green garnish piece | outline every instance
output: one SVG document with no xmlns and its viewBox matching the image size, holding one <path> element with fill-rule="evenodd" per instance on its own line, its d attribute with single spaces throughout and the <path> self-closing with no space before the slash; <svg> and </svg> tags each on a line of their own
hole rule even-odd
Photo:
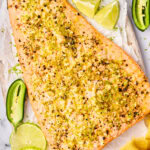
<svg viewBox="0 0 150 150">
<path fill-rule="evenodd" d="M 39 127 L 35 124 L 31 123 L 24 123 L 17 127 L 17 130 L 12 132 L 11 137 L 10 135 L 10 139 L 11 149 L 14 150 L 45 150 L 46 148 L 46 144 L 47 146 L 46 140 L 43 133 Z"/>
<path fill-rule="evenodd" d="M 110 30 L 114 29 L 115 26 L 118 20 L 120 12 L 120 9 L 118 0 L 115 0 L 98 11 L 98 12 L 94 17 L 94 18 L 98 24 L 99 24 L 105 28 Z"/>
<path fill-rule="evenodd" d="M 133 0 L 132 3 L 132 15 L 134 22 L 136 26 L 139 30 L 144 31 L 149 27 L 150 21 L 150 0 Z"/>
<path fill-rule="evenodd" d="M 15 128 L 20 124 L 23 119 L 24 115 L 24 103 L 26 91 L 26 86 L 22 80 L 20 79 L 16 80 L 11 84 L 11 85 L 8 90 L 7 94 L 6 103 L 6 111 L 8 120 L 12 123 Z"/>
<path fill-rule="evenodd" d="M 98 8 L 101 1 L 102 0 L 73 0 L 73 2 L 74 2 L 76 6 L 79 10 L 80 11 L 85 15 L 91 18 L 93 18 Z"/>
</svg>

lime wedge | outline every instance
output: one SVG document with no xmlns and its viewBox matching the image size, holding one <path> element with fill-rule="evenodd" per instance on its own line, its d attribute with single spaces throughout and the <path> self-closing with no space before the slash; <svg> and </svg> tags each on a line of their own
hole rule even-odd
<svg viewBox="0 0 150 150">
<path fill-rule="evenodd" d="M 114 28 L 117 22 L 119 17 L 120 9 L 118 0 L 116 0 L 107 5 L 103 8 L 98 11 L 98 12 L 94 17 L 94 18 L 98 24 L 99 24 L 105 28 L 111 30 Z"/>
<path fill-rule="evenodd" d="M 11 149 L 14 150 L 45 150 L 46 148 L 46 140 L 41 130 L 37 125 L 30 123 L 24 123 L 17 127 L 17 130 L 12 132 L 11 137 L 10 135 L 10 139 Z"/>
<path fill-rule="evenodd" d="M 81 12 L 85 15 L 91 18 L 93 18 L 99 6 L 101 0 L 73 0 L 73 2 L 74 2 L 76 6 L 79 10 Z"/>
</svg>

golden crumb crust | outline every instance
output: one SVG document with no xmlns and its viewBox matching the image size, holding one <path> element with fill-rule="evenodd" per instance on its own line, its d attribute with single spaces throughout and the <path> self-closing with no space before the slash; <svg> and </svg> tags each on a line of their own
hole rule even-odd
<svg viewBox="0 0 150 150">
<path fill-rule="evenodd" d="M 49 149 L 66 149 L 78 150 L 101 149 L 109 142 L 117 137 L 144 117 L 150 110 L 150 86 L 146 77 L 140 68 L 132 58 L 126 54 L 126 52 L 96 30 L 65 0 L 8 0 L 8 4 L 9 14 L 20 63 L 24 80 L 27 86 L 29 98 L 36 117 L 45 136 L 48 142 Z"/>
</svg>

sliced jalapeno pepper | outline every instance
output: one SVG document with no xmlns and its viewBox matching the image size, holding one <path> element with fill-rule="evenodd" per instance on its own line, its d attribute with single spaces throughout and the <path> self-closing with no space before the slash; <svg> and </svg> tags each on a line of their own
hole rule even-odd
<svg viewBox="0 0 150 150">
<path fill-rule="evenodd" d="M 24 103 L 26 91 L 26 87 L 24 83 L 21 79 L 17 79 L 19 80 L 15 80 L 11 85 L 8 90 L 7 94 L 6 103 L 6 111 L 8 120 L 12 123 L 15 128 L 16 128 L 23 119 L 24 115 Z"/>
<path fill-rule="evenodd" d="M 133 19 L 135 24 L 139 30 L 144 31 L 149 27 L 150 21 L 150 0 L 133 0 L 132 3 L 132 13 Z"/>
</svg>

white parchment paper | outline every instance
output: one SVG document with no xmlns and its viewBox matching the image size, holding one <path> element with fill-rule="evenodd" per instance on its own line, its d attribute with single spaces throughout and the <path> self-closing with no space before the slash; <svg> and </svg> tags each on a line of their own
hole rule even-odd
<svg viewBox="0 0 150 150">
<path fill-rule="evenodd" d="M 2 89 L 4 99 L 5 101 L 7 90 L 8 88 L 13 81 L 18 78 L 22 78 L 22 75 L 18 72 L 20 72 L 20 66 L 18 65 L 18 61 L 16 49 L 13 37 L 11 26 L 9 21 L 9 17 L 7 9 L 7 4 L 6 0 L 0 0 L 0 82 Z M 138 56 L 136 54 L 133 49 L 127 42 L 127 35 L 125 27 L 126 23 L 127 11 L 127 4 L 125 0 L 119 0 L 120 4 L 120 15 L 119 20 L 117 26 L 117 30 L 107 30 L 100 26 L 93 20 L 86 17 L 87 20 L 99 31 L 109 38 L 113 39 L 113 41 L 121 47 L 130 55 L 134 58 L 134 60 L 138 62 L 139 60 Z M 141 121 L 127 131 L 122 135 L 116 139 L 114 140 L 105 147 L 104 150 L 119 150 L 121 146 L 122 146 L 133 137 L 137 137 L 146 135 L 147 130 L 145 126 L 144 121 Z M 25 113 L 24 122 L 28 121 L 33 122 L 37 122 L 29 102 L 28 97 L 25 103 Z M 103 6 L 107 4 L 113 0 L 103 0 L 101 4 L 101 6 Z M 70 2 L 72 4 L 71 0 L 69 0 Z"/>
</svg>

